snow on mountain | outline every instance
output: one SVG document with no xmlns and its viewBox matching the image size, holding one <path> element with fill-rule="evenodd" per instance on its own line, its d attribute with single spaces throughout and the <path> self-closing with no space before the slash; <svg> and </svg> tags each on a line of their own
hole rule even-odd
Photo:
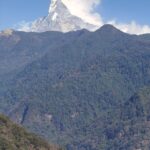
<svg viewBox="0 0 150 150">
<path fill-rule="evenodd" d="M 93 24 L 88 23 L 84 21 L 80 18 L 76 16 L 72 15 L 67 7 L 62 1 L 63 0 L 51 0 L 51 4 L 50 4 L 48 16 L 44 17 L 38 19 L 33 22 L 32 23 L 28 31 L 35 32 L 55 31 L 59 31 L 64 32 L 74 31 L 82 29 L 87 29 L 91 31 L 93 31 L 99 28 L 99 27 Z"/>
</svg>

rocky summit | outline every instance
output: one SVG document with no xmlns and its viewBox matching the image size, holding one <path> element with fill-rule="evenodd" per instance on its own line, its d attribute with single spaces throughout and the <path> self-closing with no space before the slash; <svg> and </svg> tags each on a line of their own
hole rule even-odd
<svg viewBox="0 0 150 150">
<path fill-rule="evenodd" d="M 49 8 L 49 12 L 47 16 L 43 17 L 40 18 L 34 21 L 31 25 L 27 31 L 36 32 L 53 31 L 59 31 L 63 32 L 74 31 L 82 29 L 87 29 L 92 31 L 98 29 L 99 27 L 93 24 L 88 23 L 86 22 L 82 19 L 76 16 L 72 15 L 68 8 L 67 7 L 62 0 L 52 0 Z"/>
</svg>

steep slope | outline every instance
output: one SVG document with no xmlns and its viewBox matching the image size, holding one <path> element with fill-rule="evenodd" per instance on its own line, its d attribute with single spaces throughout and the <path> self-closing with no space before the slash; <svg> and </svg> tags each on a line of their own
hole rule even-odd
<svg viewBox="0 0 150 150">
<path fill-rule="evenodd" d="M 8 32 L 7 30 L 0 32 L 0 49 L 1 47 L 0 54 L 1 52 L 0 57 L 1 57 L 0 62 L 0 74 L 8 73 L 15 70 L 20 69 L 26 65 L 39 58 L 45 55 L 50 49 L 54 49 L 63 45 L 71 42 L 79 36 L 81 35 L 80 31 L 76 32 L 77 33 L 72 32 L 68 33 L 65 37 L 64 34 L 59 32 L 47 32 L 39 34 L 37 33 L 31 33 L 19 32 L 11 30 Z"/>
<path fill-rule="evenodd" d="M 29 133 L 23 128 L 19 126 L 18 126 L 12 122 L 6 117 L 5 117 L 2 115 L 0 115 L 0 149 L 3 150 L 24 150 L 28 149 L 33 150 L 60 150 L 59 148 L 53 145 L 51 145 L 46 142 L 42 139 L 33 134 Z"/>
<path fill-rule="evenodd" d="M 29 29 L 29 31 L 36 32 L 53 31 L 59 31 L 63 32 L 74 31 L 82 29 L 95 30 L 99 27 L 98 26 L 88 23 L 84 21 L 80 18 L 76 16 L 72 15 L 68 9 L 62 1 L 63 0 L 52 0 L 49 8 L 49 12 L 48 16 L 44 17 L 41 18 L 34 21 Z"/>
<path fill-rule="evenodd" d="M 0 98 L 0 111 L 6 113 L 15 121 L 22 124 L 31 130 L 42 135 L 48 139 L 51 139 L 55 142 L 66 146 L 68 150 L 77 149 L 88 149 L 92 150 L 103 149 L 109 150 L 112 145 L 115 150 L 121 145 L 115 145 L 116 139 L 119 141 L 119 135 L 114 135 L 112 131 L 116 133 L 120 133 L 120 128 L 116 125 L 118 124 L 122 125 L 120 112 L 122 112 L 124 104 L 130 99 L 130 97 L 142 87 L 150 83 L 149 69 L 150 67 L 150 43 L 136 35 L 128 35 L 109 25 L 105 25 L 100 29 L 94 32 L 90 32 L 83 30 L 76 32 L 72 32 L 63 34 L 58 32 L 34 33 L 29 33 L 17 32 L 20 36 L 21 39 L 29 34 L 30 38 L 28 44 L 24 40 L 22 41 L 26 47 L 25 51 L 38 51 L 38 49 L 45 52 L 44 54 L 39 53 L 39 57 L 34 57 L 20 69 L 14 71 L 4 75 L 6 79 L 1 81 L 2 84 Z M 2 40 L 6 38 L 2 38 L 0 44 L 6 45 L 11 38 L 8 38 L 6 42 Z M 22 43 L 18 51 L 22 52 Z M 34 36 L 34 42 L 31 40 Z M 37 41 L 43 39 L 40 43 Z M 13 67 L 13 63 L 9 64 Z M 11 46 L 7 49 L 10 50 Z"/>
</svg>

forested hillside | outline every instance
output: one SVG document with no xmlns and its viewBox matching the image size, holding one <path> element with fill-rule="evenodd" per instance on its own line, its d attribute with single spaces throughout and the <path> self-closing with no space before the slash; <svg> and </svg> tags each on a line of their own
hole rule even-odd
<svg viewBox="0 0 150 150">
<path fill-rule="evenodd" d="M 0 111 L 8 115 L 16 122 L 21 124 L 30 130 L 43 136 L 47 139 L 55 143 L 65 146 L 69 150 L 97 150 L 102 149 L 106 150 L 127 149 L 139 149 L 135 147 L 145 146 L 146 150 L 149 144 L 147 128 L 149 127 L 148 118 L 149 120 L 149 88 L 143 88 L 150 86 L 150 46 L 149 35 L 130 35 L 122 32 L 110 25 L 106 25 L 94 32 L 90 32 L 86 30 L 66 33 L 53 32 L 37 33 L 26 33 L 13 31 L 11 35 L 4 34 L 0 35 L 0 88 Z M 134 93 L 138 93 L 143 89 L 140 97 Z"/>
</svg>

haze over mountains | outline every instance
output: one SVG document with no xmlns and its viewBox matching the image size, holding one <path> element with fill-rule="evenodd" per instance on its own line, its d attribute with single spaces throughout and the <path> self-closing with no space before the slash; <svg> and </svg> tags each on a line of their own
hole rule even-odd
<svg viewBox="0 0 150 150">
<path fill-rule="evenodd" d="M 150 145 L 148 128 L 149 128 L 149 95 L 150 77 L 149 73 L 150 69 L 150 35 L 131 35 L 124 33 L 110 25 L 105 25 L 93 33 L 86 30 L 82 30 L 74 32 L 63 33 L 59 32 L 29 33 L 9 30 L 0 34 L 0 81 L 1 85 L 0 90 L 0 112 L 6 114 L 16 122 L 21 124 L 33 132 L 43 136 L 48 140 L 66 147 L 69 150 L 88 150 L 86 149 L 94 150 L 139 149 L 149 150 Z"/>
</svg>

